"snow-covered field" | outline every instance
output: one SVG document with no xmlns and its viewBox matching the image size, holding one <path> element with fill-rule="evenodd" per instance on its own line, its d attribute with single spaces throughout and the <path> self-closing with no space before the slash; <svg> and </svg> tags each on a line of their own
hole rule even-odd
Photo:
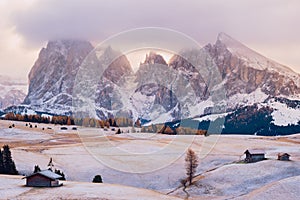
<svg viewBox="0 0 300 200">
<path fill-rule="evenodd" d="M 168 196 L 154 191 L 121 185 L 102 183 L 70 182 L 72 181 L 61 181 L 64 185 L 60 187 L 50 188 L 36 188 L 23 186 L 25 181 L 21 179 L 23 176 L 14 176 L 0 175 L 0 181 L 1 185 L 0 188 L 1 194 L 0 199 L 13 199 L 36 200 L 45 199 L 45 200 L 68 199 L 80 200 L 89 199 L 94 199 L 109 200 L 120 199 L 124 200 L 135 199 L 138 197 L 138 199 L 149 200 L 155 199 L 172 200 L 180 199 L 173 196 Z"/>
<path fill-rule="evenodd" d="M 299 194 L 292 189 L 299 185 L 300 167 L 300 134 L 281 137 L 267 137 L 236 135 L 212 135 L 208 137 L 200 136 L 173 136 L 156 134 L 136 133 L 130 133 L 115 135 L 116 131 L 78 127 L 77 131 L 72 130 L 70 126 L 67 131 L 60 130 L 60 126 L 38 124 L 38 128 L 25 127 L 25 123 L 19 122 L 0 121 L 0 145 L 9 144 L 18 170 L 22 174 L 30 174 L 33 170 L 34 165 L 38 164 L 42 169 L 46 168 L 50 157 L 53 157 L 54 167 L 63 171 L 68 181 L 55 194 L 65 195 L 57 198 L 72 198 L 74 192 L 74 199 L 98 198 L 101 193 L 106 194 L 100 198 L 109 199 L 136 199 L 136 197 L 147 199 L 153 194 L 153 199 L 167 198 L 169 196 L 183 198 L 189 195 L 189 199 L 226 199 L 231 198 L 246 199 L 250 198 L 257 199 L 276 199 L 276 194 L 281 197 L 285 194 L 286 199 L 292 199 Z M 11 197 L 0 197 L 5 199 L 18 198 L 31 199 L 34 195 L 43 198 L 53 193 L 54 189 L 44 190 L 21 187 L 25 182 L 17 177 L 10 178 L 1 176 L 0 183 L 8 182 L 7 186 L 1 185 L 0 190 L 8 192 Z M 194 186 L 188 187 L 185 193 L 180 186 L 180 179 L 185 178 L 185 153 L 188 148 L 192 148 L 201 157 Z M 264 151 L 268 160 L 249 164 L 235 163 L 243 158 L 243 152 L 247 149 L 259 149 Z M 278 152 L 290 153 L 292 161 L 276 161 Z M 101 187 L 90 183 L 96 174 L 101 174 L 104 183 Z M 15 128 L 9 129 L 8 125 L 15 123 Z M 159 196 L 162 192 L 168 196 Z M 148 189 L 148 190 L 137 189 L 132 187 Z M 152 193 L 149 189 L 157 191 Z M 131 186 L 129 190 L 126 186 Z M 269 193 L 271 198 L 267 198 Z"/>
</svg>

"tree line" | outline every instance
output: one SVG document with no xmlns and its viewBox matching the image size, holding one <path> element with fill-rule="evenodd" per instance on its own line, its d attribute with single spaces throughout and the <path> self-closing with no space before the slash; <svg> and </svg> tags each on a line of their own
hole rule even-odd
<svg viewBox="0 0 300 200">
<path fill-rule="evenodd" d="M 121 117 L 116 118 L 100 119 L 91 118 L 87 117 L 83 118 L 75 118 L 71 116 L 60 116 L 62 115 L 54 116 L 43 116 L 36 114 L 32 115 L 24 114 L 26 115 L 16 114 L 12 112 L 11 112 L 6 114 L 5 115 L 4 120 L 22 121 L 26 122 L 39 123 L 53 124 L 66 125 L 75 125 L 88 127 L 105 128 L 105 127 L 109 128 L 110 126 L 115 127 L 125 127 L 132 126 L 133 124 L 133 120 L 129 118 Z M 135 126 L 140 126 L 140 123 L 138 119 L 135 123 Z"/>
<path fill-rule="evenodd" d="M 162 132 L 165 133 L 163 134 L 169 134 L 184 135 L 205 135 L 207 134 L 207 130 L 195 129 L 196 128 L 186 127 L 181 127 L 181 126 L 176 128 L 173 130 L 172 128 L 172 133 L 171 133 L 167 133 L 167 131 Z M 152 124 L 148 126 L 142 126 L 141 131 L 141 132 L 150 133 L 156 133 L 161 132 L 163 131 L 162 130 L 165 125 L 163 124 Z M 169 129 L 171 128 L 169 127 L 168 127 Z"/>
<path fill-rule="evenodd" d="M 75 125 L 75 123 L 74 118 L 73 118 L 69 116 L 51 116 L 53 117 L 47 116 L 42 116 L 37 114 L 31 115 L 24 114 L 26 115 L 17 114 L 10 112 L 11 113 L 6 113 L 3 119 L 6 120 L 20 121 L 38 123 L 54 124 L 67 125 Z"/>
<path fill-rule="evenodd" d="M 141 127 L 141 132 L 153 133 L 157 133 L 163 128 L 163 124 L 154 124 L 147 126 L 142 126 L 140 121 L 138 118 L 135 122 L 130 118 L 122 117 L 103 119 L 98 119 L 86 117 L 84 118 L 75 118 L 71 116 L 42 116 L 37 114 L 33 115 L 29 115 L 25 114 L 26 115 L 16 114 L 10 112 L 5 115 L 4 119 L 7 120 L 21 121 L 37 123 L 55 124 L 64 125 L 75 125 L 87 127 L 103 128 L 116 127 L 130 127 L 134 125 L 136 127 Z M 174 129 L 174 133 L 180 135 L 205 135 L 207 131 L 189 127 L 179 127 Z"/>
</svg>

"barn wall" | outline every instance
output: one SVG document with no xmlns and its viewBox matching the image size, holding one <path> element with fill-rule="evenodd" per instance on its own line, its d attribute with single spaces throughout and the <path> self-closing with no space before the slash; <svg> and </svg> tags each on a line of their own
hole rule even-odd
<svg viewBox="0 0 300 200">
<path fill-rule="evenodd" d="M 252 160 L 253 162 L 260 161 L 265 159 L 265 156 L 263 155 L 252 155 Z"/>
<path fill-rule="evenodd" d="M 51 181 L 51 186 L 59 186 L 59 181 L 57 180 L 53 181 Z"/>
<path fill-rule="evenodd" d="M 289 161 L 289 157 L 287 156 L 282 156 L 278 157 L 278 160 Z"/>
<path fill-rule="evenodd" d="M 41 176 L 37 174 L 37 175 L 32 176 L 27 178 L 26 185 L 28 186 L 45 187 L 50 187 L 51 185 L 51 179 L 47 178 L 43 176 Z"/>
</svg>

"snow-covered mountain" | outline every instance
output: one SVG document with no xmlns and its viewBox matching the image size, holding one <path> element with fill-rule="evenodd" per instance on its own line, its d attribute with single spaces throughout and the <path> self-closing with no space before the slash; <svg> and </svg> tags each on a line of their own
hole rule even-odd
<svg viewBox="0 0 300 200">
<path fill-rule="evenodd" d="M 77 81 L 82 81 L 84 85 L 95 73 L 91 70 L 90 77 L 80 80 L 77 75 L 84 60 L 94 48 L 88 41 L 68 40 L 58 40 L 56 41 L 49 41 L 46 48 L 44 48 L 40 51 L 39 56 L 29 74 L 29 90 L 22 106 L 17 109 L 18 111 L 24 113 L 23 109 L 32 112 L 36 111 L 44 113 L 66 115 L 70 115 L 73 110 L 73 95 L 77 95 L 73 87 L 80 85 Z M 124 56 L 120 56 L 110 64 L 103 74 L 103 77 L 99 77 L 97 80 L 98 82 L 94 84 L 96 88 L 89 97 L 94 96 L 95 103 L 98 117 L 102 118 L 107 117 L 108 113 L 105 111 L 111 109 L 111 98 L 113 87 L 124 74 L 131 73 L 132 69 L 126 57 Z M 108 47 L 99 56 L 94 63 L 96 68 L 105 63 L 108 58 L 119 53 Z M 81 89 L 77 93 L 88 91 L 89 88 L 78 88 Z"/>
<path fill-rule="evenodd" d="M 29 79 L 29 90 L 24 102 L 25 105 L 30 105 L 30 109 L 58 114 L 64 114 L 70 112 L 72 104 L 72 94 L 75 77 L 79 67 L 84 59 L 93 48 L 93 47 L 90 43 L 85 41 L 63 40 L 51 41 L 47 44 L 47 47 L 42 49 L 37 60 L 31 70 L 28 77 Z"/>
<path fill-rule="evenodd" d="M 111 48 L 97 49 L 91 53 L 93 47 L 89 42 L 68 40 L 50 41 L 46 48 L 42 49 L 38 58 L 29 75 L 29 91 L 24 102 L 27 108 L 36 111 L 58 114 L 71 114 L 74 110 L 84 117 L 84 113 L 89 112 L 89 116 L 103 118 L 111 116 L 123 116 L 144 119 L 150 123 L 161 123 L 169 121 L 176 121 L 189 118 L 194 122 L 199 123 L 199 128 L 207 128 L 208 122 L 223 119 L 224 123 L 221 128 L 225 132 L 246 132 L 252 133 L 273 132 L 274 128 L 292 126 L 294 132 L 299 131 L 300 111 L 300 76 L 289 68 L 267 58 L 252 50 L 224 33 L 220 33 L 215 44 L 208 44 L 202 49 L 181 50 L 180 55 L 174 55 L 167 64 L 162 56 L 152 52 L 148 55 L 135 74 L 126 56 Z M 101 77 L 97 77 L 99 67 L 108 66 Z M 89 64 L 91 68 L 85 74 L 81 68 L 85 64 Z M 89 54 L 88 63 L 82 63 Z M 85 100 L 91 101 L 84 105 Z M 117 58 L 109 64 L 112 58 Z"/>
<path fill-rule="evenodd" d="M 186 50 L 181 52 L 180 55 L 174 55 L 169 62 L 167 72 L 160 71 L 165 78 L 172 80 L 172 91 L 166 90 L 162 92 L 158 92 L 158 88 L 155 84 L 143 86 L 139 91 L 143 95 L 151 96 L 156 103 L 158 98 L 164 98 L 160 103 L 163 107 L 162 112 L 157 114 L 158 119 L 153 116 L 154 122 L 168 121 L 177 120 L 196 117 L 195 120 L 201 122 L 199 126 L 207 129 L 206 122 L 218 119 L 223 119 L 225 123 L 223 128 L 226 132 L 241 131 L 241 127 L 237 126 L 242 123 L 245 128 L 254 124 L 261 124 L 261 126 L 283 126 L 298 125 L 300 120 L 300 75 L 294 72 L 289 68 L 267 58 L 252 50 L 224 33 L 220 33 L 215 44 L 208 44 L 201 51 L 193 50 Z M 151 71 L 147 67 L 153 70 L 153 66 L 146 65 L 143 63 L 136 75 L 142 80 L 150 79 L 155 80 L 159 74 L 154 72 L 148 73 L 145 71 Z M 216 77 L 206 72 L 213 69 L 212 65 L 219 70 Z M 175 73 L 179 74 L 181 81 L 173 77 L 169 77 L 166 75 Z M 214 98 L 215 89 L 221 89 L 221 96 Z M 255 116 L 259 114 L 266 117 L 267 119 Z M 151 59 L 151 65 L 153 65 L 153 60 L 161 60 L 159 59 Z M 257 123 L 262 119 L 265 124 Z M 182 101 L 178 100 L 183 97 L 186 98 Z M 197 67 L 191 63 L 198 63 Z M 150 116 L 153 110 L 149 110 Z M 141 117 L 148 116 L 143 114 Z M 148 57 L 154 57 L 154 54 Z M 252 122 L 249 118 L 253 118 Z"/>
<path fill-rule="evenodd" d="M 10 106 L 17 105 L 21 104 L 23 101 L 26 95 L 27 91 L 27 83 L 23 81 L 13 79 L 9 77 L 3 76 L 0 75 L 0 109 L 4 109 Z"/>
<path fill-rule="evenodd" d="M 98 48 L 89 54 L 85 61 L 78 71 L 76 78 L 76 84 L 73 91 L 73 114 L 78 118 L 86 117 L 95 118 L 106 118 L 122 114 L 125 117 L 132 117 L 131 110 L 127 107 L 128 103 L 124 102 L 129 98 L 123 98 L 125 87 L 129 84 L 124 84 L 124 81 L 132 75 L 133 71 L 127 58 L 118 51 L 114 50 L 109 46 L 102 49 Z"/>
<path fill-rule="evenodd" d="M 222 77 L 224 87 L 226 92 L 227 103 L 227 112 L 232 112 L 225 117 L 225 132 L 234 132 L 238 133 L 248 131 L 258 133 L 262 132 L 272 134 L 279 134 L 284 132 L 280 131 L 277 133 L 278 127 L 287 126 L 292 126 L 290 132 L 299 132 L 300 112 L 300 75 L 296 73 L 289 68 L 267 58 L 252 50 L 224 33 L 220 33 L 216 43 L 205 47 L 218 67 Z M 256 129 L 251 128 L 256 127 Z"/>
<path fill-rule="evenodd" d="M 281 96 L 300 98 L 300 75 L 296 73 L 289 68 L 273 61 L 248 48 L 239 42 L 233 39 L 229 36 L 223 33 L 220 33 L 216 42 L 215 45 L 207 45 L 205 48 L 209 53 L 219 68 L 221 74 L 223 79 L 226 80 L 225 86 L 229 96 L 240 93 L 246 93 L 248 94 L 260 88 L 265 94 L 272 96 Z"/>
</svg>

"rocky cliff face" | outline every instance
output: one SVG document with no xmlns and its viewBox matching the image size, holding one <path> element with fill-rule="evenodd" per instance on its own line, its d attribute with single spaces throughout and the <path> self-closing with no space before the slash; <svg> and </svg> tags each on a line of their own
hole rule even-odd
<svg viewBox="0 0 300 200">
<path fill-rule="evenodd" d="M 106 118 L 114 115 L 112 110 L 117 110 L 127 112 L 126 117 L 129 117 L 130 110 L 123 108 L 124 106 L 122 102 L 122 96 L 120 93 L 124 85 L 124 78 L 130 76 L 133 72 L 131 66 L 127 58 L 119 52 L 112 49 L 109 46 L 97 60 L 99 66 L 108 61 L 108 57 L 116 56 L 116 59 L 112 61 L 104 72 L 102 77 L 100 77 L 97 84 L 97 88 L 95 92 L 95 101 L 97 117 L 102 118 Z"/>
<path fill-rule="evenodd" d="M 63 113 L 69 111 L 72 104 L 72 94 L 75 78 L 79 67 L 84 59 L 93 48 L 93 47 L 90 43 L 85 41 L 63 40 L 51 41 L 47 44 L 47 47 L 42 49 L 37 60 L 29 73 L 29 90 L 24 102 L 24 104 L 30 105 L 32 109 L 37 110 L 41 109 L 43 111 Z"/>
<path fill-rule="evenodd" d="M 96 117 L 103 118 L 113 115 L 123 115 L 127 117 L 140 118 L 157 123 L 176 120 L 184 118 L 196 118 L 196 121 L 211 121 L 225 117 L 229 126 L 225 127 L 232 132 L 234 128 L 241 120 L 246 124 L 248 119 L 254 124 L 264 116 L 270 125 L 283 126 L 290 124 L 298 124 L 300 120 L 300 101 L 296 100 L 300 98 L 300 75 L 290 69 L 271 60 L 257 53 L 222 32 L 218 37 L 216 43 L 206 45 L 203 49 L 182 51 L 179 55 L 174 55 L 167 64 L 162 56 L 152 52 L 148 54 L 136 73 L 133 72 L 127 58 L 109 47 L 99 51 L 93 62 L 95 69 L 100 66 L 109 65 L 101 78 L 91 85 L 94 89 L 84 98 L 94 97 L 93 101 Z M 70 114 L 72 110 L 72 104 L 75 80 L 80 66 L 85 58 L 93 48 L 90 43 L 82 41 L 70 41 L 50 41 L 46 48 L 42 49 L 38 58 L 29 75 L 30 84 L 29 91 L 24 103 L 34 110 L 58 114 Z M 105 63 L 116 55 L 120 55 L 111 63 Z M 79 87 L 79 93 L 86 90 Z M 85 75 L 95 75 L 92 71 Z M 81 80 L 83 84 L 87 77 Z M 223 90 L 224 96 L 220 95 Z M 215 67 L 214 71 L 211 66 Z"/>
<path fill-rule="evenodd" d="M 204 55 L 210 58 L 218 68 L 222 83 L 226 92 L 226 97 L 229 98 L 238 94 L 249 94 L 259 89 L 268 96 L 280 96 L 293 97 L 295 98 L 300 97 L 300 75 L 294 72 L 290 69 L 271 60 L 255 52 L 229 36 L 223 33 L 220 33 L 215 44 L 214 45 L 208 44 L 204 48 L 208 55 Z M 181 71 L 189 80 L 193 89 L 197 96 L 204 100 L 208 99 L 210 95 L 209 85 L 209 81 L 205 80 L 207 75 L 201 70 L 201 66 L 197 68 L 187 61 L 184 57 L 188 57 L 193 54 L 193 51 L 185 51 L 178 55 L 174 55 L 171 59 L 169 65 L 173 69 Z"/>
<path fill-rule="evenodd" d="M 169 113 L 169 119 L 176 118 L 180 118 L 180 111 L 177 97 L 173 90 L 176 75 L 170 71 L 167 63 L 162 56 L 151 51 L 146 57 L 145 61 L 141 64 L 138 70 L 135 75 L 135 79 L 138 84 L 137 88 L 135 92 L 136 94 L 132 97 L 137 100 L 137 98 L 142 96 L 146 99 L 152 99 L 152 102 L 145 103 L 146 107 L 142 109 L 140 109 L 143 113 L 139 113 L 139 118 L 145 118 L 148 120 L 151 118 L 155 118 L 159 117 L 160 113 Z M 141 107 L 140 103 L 141 102 L 137 101 L 133 103 L 135 107 Z M 157 116 L 153 115 L 153 113 L 159 114 Z M 151 103 L 150 109 L 149 107 L 149 103 Z"/>
<path fill-rule="evenodd" d="M 174 55 L 170 60 L 169 64 L 170 68 L 181 72 L 183 77 L 190 83 L 194 93 L 198 97 L 202 100 L 204 100 L 208 99 L 209 95 L 208 87 L 207 83 L 204 79 L 203 76 L 205 76 L 202 71 L 197 70 L 194 65 L 185 59 L 188 58 L 193 54 L 193 51 L 186 51 L 179 55 Z"/>
<path fill-rule="evenodd" d="M 93 50 L 93 46 L 88 41 L 68 40 L 59 40 L 57 41 L 50 41 L 47 45 L 47 47 L 42 49 L 37 60 L 29 73 L 29 90 L 24 102 L 29 108 L 35 111 L 45 112 L 55 114 L 71 114 L 72 111 L 74 86 L 79 79 L 76 79 L 80 67 L 84 60 L 89 54 Z M 101 77 L 97 77 L 96 89 L 94 90 L 95 100 L 95 104 L 99 107 L 110 110 L 113 103 L 111 100 L 114 87 L 120 80 L 123 75 L 130 74 L 132 70 L 128 60 L 125 56 L 121 55 L 111 63 L 104 72 Z M 108 58 L 117 54 L 114 50 L 109 47 L 102 52 L 103 53 L 100 58 L 95 60 L 96 67 L 104 63 Z M 99 117 L 105 117 L 106 115 L 98 109 L 98 113 Z M 88 73 L 93 74 L 93 69 Z M 87 88 L 79 88 L 84 90 Z"/>
<path fill-rule="evenodd" d="M 272 96 L 284 95 L 287 96 L 299 96 L 300 92 L 300 75 L 294 72 L 290 69 L 271 60 L 255 52 L 229 36 L 223 33 L 220 33 L 215 44 L 216 45 L 207 45 L 205 48 L 209 53 L 219 68 L 221 74 L 223 79 L 226 79 L 225 87 L 228 92 L 227 95 L 230 96 L 240 93 L 244 93 L 248 94 L 259 88 L 266 94 Z"/>
<path fill-rule="evenodd" d="M 157 54 L 154 52 L 150 52 L 150 53 L 146 55 L 146 59 L 145 60 L 142 64 L 142 65 L 149 64 L 156 64 L 167 65 L 167 63 L 161 55 Z"/>
</svg>

